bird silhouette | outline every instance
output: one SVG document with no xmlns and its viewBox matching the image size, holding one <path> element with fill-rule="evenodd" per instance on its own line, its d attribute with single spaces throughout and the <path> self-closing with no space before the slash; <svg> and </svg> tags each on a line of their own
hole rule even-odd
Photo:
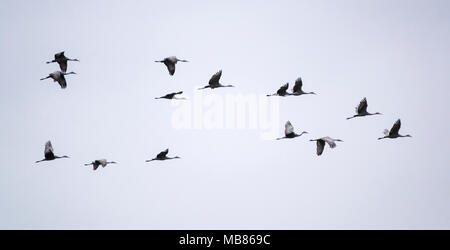
<svg viewBox="0 0 450 250">
<path fill-rule="evenodd" d="M 281 86 L 275 94 L 267 95 L 268 97 L 273 96 L 284 96 L 282 97 L 289 95 L 289 93 L 287 93 L 287 91 L 289 87 L 289 83 L 284 84 L 286 85 Z"/>
<path fill-rule="evenodd" d="M 286 139 L 291 139 L 302 136 L 303 134 L 307 134 L 309 132 L 304 131 L 300 134 L 296 134 L 294 131 L 294 127 L 292 125 L 290 121 L 287 121 L 285 125 L 285 137 L 279 138 L 277 138 L 277 140 Z"/>
<path fill-rule="evenodd" d="M 336 146 L 336 142 L 343 142 L 342 140 L 338 139 L 334 139 L 327 136 L 322 138 L 310 140 L 311 141 L 316 141 L 317 147 L 317 154 L 318 156 L 322 155 L 322 154 L 324 150 L 326 142 L 330 147 L 331 148 L 335 148 Z"/>
<path fill-rule="evenodd" d="M 356 108 L 356 115 L 355 115 L 352 117 L 347 118 L 347 120 L 349 120 L 357 117 L 361 117 L 375 115 L 380 115 L 382 114 L 378 112 L 374 113 L 371 113 L 367 112 L 368 103 L 366 98 L 363 98 L 360 103 Z"/>
<path fill-rule="evenodd" d="M 166 95 L 161 97 L 157 97 L 154 99 L 171 99 L 184 100 L 187 98 L 178 98 L 174 96 L 176 95 L 180 95 L 184 92 L 181 91 L 180 92 L 172 93 Z"/>
<path fill-rule="evenodd" d="M 86 164 L 85 165 L 85 166 L 89 166 L 92 165 L 94 171 L 98 169 L 99 166 L 105 167 L 109 164 L 117 164 L 117 163 L 113 161 L 109 162 L 105 159 L 99 159 L 101 160 L 96 160 L 90 163 Z"/>
<path fill-rule="evenodd" d="M 79 60 L 77 59 L 72 59 L 68 58 L 64 55 L 65 51 L 58 53 L 54 55 L 54 60 L 46 62 L 47 64 L 57 62 L 59 65 L 62 72 L 66 72 L 67 70 L 67 62 L 70 61 L 75 61 L 79 62 Z"/>
<path fill-rule="evenodd" d="M 156 61 L 154 62 L 160 63 L 164 63 L 166 66 L 168 70 L 170 75 L 173 76 L 175 73 L 175 65 L 179 62 L 189 62 L 186 60 L 181 60 L 174 56 L 172 56 L 170 57 L 164 58 L 164 59 L 160 61 Z"/>
<path fill-rule="evenodd" d="M 299 76 L 295 82 L 293 89 L 293 93 L 290 95 L 297 96 L 309 94 L 317 95 L 316 94 L 315 92 L 305 92 L 302 90 L 303 82 L 301 78 Z"/>
<path fill-rule="evenodd" d="M 46 79 L 51 78 L 55 81 L 53 82 L 58 82 L 61 87 L 61 89 L 63 89 L 67 88 L 67 83 L 65 77 L 65 75 L 73 74 L 77 74 L 74 72 L 70 72 L 68 73 L 59 71 L 55 71 L 55 72 L 49 74 L 47 77 L 39 79 L 41 80 L 41 81 Z"/>
<path fill-rule="evenodd" d="M 379 140 L 388 138 L 393 139 L 401 137 L 412 137 L 412 136 L 408 134 L 409 135 L 401 135 L 400 136 L 399 131 L 401 127 L 401 121 L 399 118 L 395 123 L 391 129 L 392 130 L 385 129 L 384 132 L 385 136 L 377 139 Z"/>
<path fill-rule="evenodd" d="M 232 85 L 223 85 L 219 82 L 222 75 L 222 70 L 219 71 L 213 75 L 209 81 L 209 84 L 206 86 L 202 88 L 199 88 L 199 90 L 200 90 L 204 89 L 209 88 L 213 89 L 223 87 L 235 87 Z"/>
<path fill-rule="evenodd" d="M 65 155 L 63 156 L 56 156 L 53 151 L 54 151 L 52 146 L 51 141 L 48 141 L 47 143 L 46 141 L 44 153 L 45 158 L 42 160 L 36 161 L 36 163 L 39 163 L 45 161 L 51 161 L 57 159 L 65 158 L 69 158 L 69 157 Z"/>
<path fill-rule="evenodd" d="M 169 149 L 167 149 L 163 151 L 158 154 L 157 154 L 156 158 L 150 160 L 146 160 L 146 162 L 156 161 L 160 161 L 176 159 L 180 159 L 181 158 L 177 156 L 173 157 L 168 157 L 167 155 L 169 151 Z"/>
</svg>

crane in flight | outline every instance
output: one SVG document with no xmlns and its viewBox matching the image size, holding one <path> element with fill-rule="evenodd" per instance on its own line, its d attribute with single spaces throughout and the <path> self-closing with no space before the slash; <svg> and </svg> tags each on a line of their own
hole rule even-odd
<svg viewBox="0 0 450 250">
<path fill-rule="evenodd" d="M 177 156 L 173 157 L 168 157 L 167 155 L 169 151 L 169 149 L 167 149 L 163 151 L 158 154 L 157 154 L 156 158 L 150 160 L 146 160 L 146 162 L 156 161 L 160 161 L 176 159 L 180 159 L 181 158 Z"/>
<path fill-rule="evenodd" d="M 77 59 L 72 59 L 68 58 L 63 54 L 66 52 L 62 51 L 54 55 L 54 60 L 46 62 L 47 64 L 52 63 L 58 63 L 62 72 L 66 72 L 67 70 L 67 62 L 70 61 L 74 61 L 79 62 L 79 60 Z"/>
<path fill-rule="evenodd" d="M 275 94 L 267 95 L 268 97 L 273 96 L 284 96 L 282 97 L 290 95 L 287 91 L 289 87 L 289 83 L 284 84 L 286 85 L 281 86 Z"/>
<path fill-rule="evenodd" d="M 41 80 L 41 81 L 49 78 L 53 79 L 54 82 L 58 82 L 58 83 L 61 87 L 61 89 L 63 89 L 67 88 L 67 83 L 65 77 L 66 75 L 75 74 L 77 73 L 73 72 L 70 72 L 68 73 L 60 71 L 56 71 L 54 72 L 49 74 L 47 77 L 39 79 Z"/>
<path fill-rule="evenodd" d="M 369 113 L 367 110 L 368 105 L 367 100 L 366 98 L 363 98 L 360 103 L 356 108 L 356 115 L 355 115 L 352 117 L 347 118 L 347 120 L 354 119 L 352 118 L 360 117 L 376 115 L 380 115 L 382 114 L 378 112 L 374 113 Z"/>
<path fill-rule="evenodd" d="M 113 161 L 109 162 L 105 159 L 99 159 L 101 160 L 96 160 L 90 163 L 86 164 L 85 165 L 85 166 L 89 166 L 92 165 L 94 171 L 98 169 L 99 166 L 102 166 L 103 168 L 110 164 L 117 164 L 117 163 Z"/>
<path fill-rule="evenodd" d="M 163 58 L 165 59 L 159 61 L 155 61 L 155 62 L 160 63 L 164 63 L 166 66 L 168 70 L 170 75 L 173 76 L 175 73 L 175 65 L 179 62 L 189 62 L 186 60 L 181 60 L 174 56 L 170 56 L 172 57 Z"/>
<path fill-rule="evenodd" d="M 311 141 L 316 141 L 317 147 L 317 154 L 318 156 L 322 155 L 323 152 L 325 147 L 326 143 L 331 147 L 329 148 L 335 148 L 336 146 L 336 142 L 343 142 L 342 140 L 338 139 L 334 139 L 330 137 L 327 136 L 322 138 L 310 140 Z"/>
<path fill-rule="evenodd" d="M 292 125 L 290 121 L 287 121 L 285 125 L 285 136 L 280 138 L 277 138 L 277 140 L 286 139 L 291 139 L 302 136 L 303 134 L 307 134 L 309 132 L 304 131 L 300 134 L 296 134 L 294 131 L 294 127 Z"/>
<path fill-rule="evenodd" d="M 219 82 L 222 75 L 222 70 L 219 71 L 213 75 L 209 81 L 209 83 L 208 85 L 204 87 L 199 89 L 200 90 L 208 88 L 215 89 L 215 88 L 228 87 L 235 87 L 232 85 L 223 85 Z"/>
<path fill-rule="evenodd" d="M 377 139 L 379 140 L 388 138 L 393 139 L 403 137 L 412 137 L 412 136 L 408 134 L 409 135 L 401 135 L 400 136 L 399 131 L 401 127 L 401 121 L 399 118 L 395 123 L 391 129 L 392 130 L 385 129 L 384 132 L 385 136 Z"/>
<path fill-rule="evenodd" d="M 154 99 L 173 99 L 180 100 L 184 100 L 187 98 L 177 98 L 176 95 L 180 95 L 184 92 L 183 91 L 179 91 L 181 92 L 171 93 L 161 97 L 157 97 Z"/>
<path fill-rule="evenodd" d="M 45 158 L 42 160 L 36 161 L 36 163 L 40 163 L 40 162 L 56 160 L 56 159 L 69 158 L 69 157 L 65 155 L 63 156 L 56 156 L 54 153 L 53 147 L 52 146 L 51 141 L 47 141 L 45 145 L 44 156 Z"/>
<path fill-rule="evenodd" d="M 302 78 L 299 77 L 295 82 L 293 89 L 293 93 L 290 95 L 298 96 L 302 95 L 311 94 L 316 95 L 316 93 L 314 92 L 304 92 L 302 89 L 303 85 Z"/>
</svg>

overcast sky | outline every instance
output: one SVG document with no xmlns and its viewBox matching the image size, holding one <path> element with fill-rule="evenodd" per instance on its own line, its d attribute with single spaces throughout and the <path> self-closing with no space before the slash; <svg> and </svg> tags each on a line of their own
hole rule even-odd
<svg viewBox="0 0 450 250">
<path fill-rule="evenodd" d="M 0 229 L 7 229 L 385 229 L 450 228 L 450 187 L 449 132 L 450 28 L 449 1 L 382 0 L 300 1 L 45 1 L 5 0 L 0 9 L 0 117 Z M 290 120 L 298 132 L 306 130 L 309 135 L 293 140 L 280 141 L 263 139 L 261 129 L 213 129 L 177 128 L 172 121 L 178 107 L 169 101 L 153 99 L 171 92 L 183 90 L 188 103 L 196 100 L 197 88 L 206 84 L 211 75 L 221 69 L 223 83 L 233 84 L 237 87 L 201 91 L 203 99 L 213 92 L 219 100 L 227 95 L 259 96 L 273 93 L 282 85 L 302 76 L 305 91 L 314 91 L 319 95 L 274 99 L 272 104 L 279 107 L 275 123 L 279 125 L 274 139 L 283 135 L 285 121 Z M 54 54 L 64 50 L 67 57 L 78 58 L 80 62 L 69 62 L 69 70 L 78 74 L 66 76 L 68 87 L 64 90 L 50 80 L 38 81 L 57 69 L 57 64 L 45 64 Z M 382 116 L 345 120 L 364 96 L 368 98 L 370 112 L 382 112 Z M 332 150 L 327 147 L 321 158 L 316 155 L 315 143 L 308 140 L 328 136 L 345 140 Z M 378 141 L 384 129 L 390 128 L 398 118 L 402 119 L 401 134 L 412 134 L 412 138 Z M 153 62 L 174 55 L 191 62 L 178 64 L 176 74 L 170 77 L 164 65 Z M 34 164 L 43 158 L 44 143 L 51 139 L 56 155 L 68 155 L 72 158 Z M 120 163 L 95 171 L 82 165 L 100 157 Z M 166 148 L 170 148 L 169 155 L 183 157 L 174 161 L 144 163 Z"/>
</svg>

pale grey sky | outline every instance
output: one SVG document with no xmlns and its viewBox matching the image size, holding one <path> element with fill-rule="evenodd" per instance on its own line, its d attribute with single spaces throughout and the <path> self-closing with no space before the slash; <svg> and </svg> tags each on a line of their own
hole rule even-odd
<svg viewBox="0 0 450 250">
<path fill-rule="evenodd" d="M 450 18 L 448 1 L 364 0 L 292 1 L 35 1 L 5 0 L 0 9 L 0 66 L 2 78 L 0 86 L 0 113 L 2 120 L 0 135 L 0 229 L 349 229 L 383 228 L 387 229 L 450 228 L 450 187 L 448 115 L 449 99 Z M 306 130 L 311 134 L 291 141 L 262 141 L 258 130 L 175 130 L 171 123 L 174 107 L 168 102 L 152 99 L 170 92 L 183 90 L 188 98 L 194 96 L 194 87 L 203 86 L 218 69 L 223 69 L 223 83 L 236 84 L 237 88 L 213 90 L 215 94 L 268 94 L 301 76 L 306 91 L 314 91 L 320 95 L 280 99 L 279 136 L 283 133 L 283 124 L 289 119 L 298 131 Z M 67 76 L 68 88 L 62 91 L 55 82 L 38 80 L 57 69 L 57 64 L 44 64 L 63 49 L 68 57 L 81 59 L 79 63 L 69 63 L 69 70 L 79 74 Z M 345 140 L 335 149 L 326 148 L 323 157 L 315 156 L 315 143 L 308 140 L 328 135 Z M 412 134 L 413 138 L 377 141 L 385 128 L 390 128 L 398 117 L 403 121 L 401 133 Z M 370 111 L 385 115 L 345 121 L 363 97 L 367 97 Z M 50 139 L 58 155 L 68 154 L 72 158 L 37 164 L 33 163 L 43 158 L 43 146 Z M 176 75 L 171 78 L 164 66 L 153 62 L 172 55 L 191 61 L 177 65 Z M 168 147 L 172 156 L 179 155 L 183 159 L 151 164 L 143 162 Z M 98 158 L 106 158 L 120 163 L 94 172 L 82 165 Z"/>
</svg>

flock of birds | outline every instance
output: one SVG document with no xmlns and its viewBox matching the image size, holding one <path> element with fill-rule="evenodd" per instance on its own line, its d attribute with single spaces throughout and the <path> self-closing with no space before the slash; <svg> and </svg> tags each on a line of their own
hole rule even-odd
<svg viewBox="0 0 450 250">
<path fill-rule="evenodd" d="M 48 63 L 58 63 L 60 67 L 60 71 L 56 71 L 39 80 L 51 79 L 59 84 L 62 89 L 67 88 L 67 82 L 65 76 L 77 73 L 74 72 L 67 72 L 68 62 L 71 61 L 79 62 L 78 59 L 67 58 L 64 51 L 54 55 L 54 60 L 46 62 Z M 289 86 L 289 82 L 279 88 L 275 94 L 266 95 L 269 97 L 273 96 L 288 97 L 286 96 L 316 95 L 316 93 L 303 91 L 303 82 L 301 78 L 297 78 L 291 93 L 288 92 Z M 327 143 L 330 148 L 336 148 L 336 142 L 344 142 L 340 139 L 335 139 L 328 136 L 309 140 L 316 142 L 316 148 L 318 156 L 322 155 Z M 356 108 L 356 114 L 346 119 L 348 120 L 364 116 L 382 115 L 379 112 L 371 113 L 367 111 L 368 105 L 367 99 L 364 97 Z M 399 118 L 390 130 L 386 129 L 384 131 L 385 136 L 377 139 L 380 140 L 389 138 L 394 139 L 402 137 L 411 137 L 411 135 L 402 135 L 398 133 L 401 127 L 401 121 Z M 172 77 L 175 73 L 176 65 L 179 62 L 189 62 L 186 60 L 182 60 L 172 56 L 156 62 L 164 64 Z M 225 87 L 235 87 L 232 85 L 225 85 L 219 82 L 222 75 L 222 69 L 210 78 L 208 85 L 199 89 L 200 90 L 209 88 L 213 89 Z M 44 159 L 36 162 L 37 163 L 70 157 L 66 156 L 56 156 L 50 141 L 45 144 Z M 290 121 L 287 121 L 285 125 L 285 136 L 281 138 L 277 138 L 277 140 L 288 139 L 293 139 L 309 133 L 305 131 L 299 134 L 295 133 L 294 128 Z M 115 162 L 104 159 L 100 159 L 84 165 L 87 166 L 93 166 L 93 170 L 97 170 L 100 166 L 105 167 L 110 164 L 118 164 Z M 145 162 L 170 160 L 174 159 L 178 159 L 181 157 L 168 157 L 169 148 L 155 155 L 156 157 Z M 186 99 L 176 97 L 184 92 L 180 91 L 178 92 L 170 93 L 164 96 L 154 98 L 156 99 Z"/>
</svg>

